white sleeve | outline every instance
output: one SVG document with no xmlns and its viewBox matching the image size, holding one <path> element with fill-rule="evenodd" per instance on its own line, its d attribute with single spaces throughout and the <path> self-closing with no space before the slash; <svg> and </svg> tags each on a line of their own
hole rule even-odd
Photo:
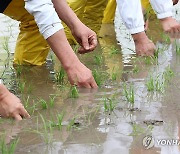
<svg viewBox="0 0 180 154">
<path fill-rule="evenodd" d="M 25 0 L 25 8 L 29 13 L 33 15 L 37 24 L 39 28 L 40 33 L 44 36 L 45 39 L 49 38 L 51 36 L 61 29 L 63 29 L 63 24 L 62 26 L 61 21 L 58 16 L 56 12 L 53 4 L 51 0 Z"/>
<path fill-rule="evenodd" d="M 172 15 L 173 1 L 171 0 L 150 0 L 150 2 L 153 8 L 157 15 L 158 20 L 159 19 L 162 19 L 167 17 L 171 17 Z"/>
<path fill-rule="evenodd" d="M 127 27 L 131 34 L 140 33 L 138 32 L 143 32 L 144 30 L 144 21 L 143 17 L 142 8 L 140 0 L 117 0 L 117 4 L 120 12 L 120 14 L 125 25 Z"/>
</svg>

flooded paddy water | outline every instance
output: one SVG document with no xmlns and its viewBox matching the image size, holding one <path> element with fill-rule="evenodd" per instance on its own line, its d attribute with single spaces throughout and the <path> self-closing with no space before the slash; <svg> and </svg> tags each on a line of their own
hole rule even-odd
<svg viewBox="0 0 180 154">
<path fill-rule="evenodd" d="M 15 42 L 18 32 L 17 23 L 1 15 L 0 17 L 1 21 L 0 38 L 1 42 L 0 53 L 0 75 L 9 89 L 15 94 L 20 97 L 25 107 L 31 115 L 31 118 L 20 122 L 16 122 L 12 120 L 0 119 L 0 150 L 7 144 L 7 148 L 11 149 L 10 146 L 14 144 L 15 153 L 20 154 L 32 153 L 33 154 L 133 154 L 154 154 L 158 153 L 165 154 L 180 154 L 180 145 L 164 145 L 167 139 L 173 140 L 180 139 L 180 76 L 180 53 L 177 51 L 180 47 L 180 40 L 171 40 L 163 33 L 157 20 L 150 21 L 150 28 L 147 33 L 155 42 L 159 53 L 154 59 L 150 58 L 139 58 L 133 53 L 134 47 L 131 38 L 122 24 L 118 15 L 115 21 L 115 32 L 113 25 L 102 25 L 100 39 L 100 44 L 94 52 L 84 55 L 78 55 L 82 62 L 86 64 L 92 71 L 100 87 L 98 90 L 90 89 L 77 89 L 70 86 L 54 55 L 51 52 L 45 66 L 12 67 L 13 53 Z M 177 5 L 176 17 L 180 22 L 180 12 Z M 163 142 L 158 144 L 160 140 Z"/>
</svg>

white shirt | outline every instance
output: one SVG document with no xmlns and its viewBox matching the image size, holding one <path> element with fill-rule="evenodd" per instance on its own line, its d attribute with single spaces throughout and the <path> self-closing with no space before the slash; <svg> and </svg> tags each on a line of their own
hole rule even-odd
<svg viewBox="0 0 180 154">
<path fill-rule="evenodd" d="M 127 27 L 131 34 L 139 33 L 140 32 L 144 31 L 144 22 L 142 10 L 141 1 L 139 0 L 117 0 L 117 4 L 123 21 L 126 27 Z M 172 0 L 150 0 L 150 2 L 154 10 L 157 15 L 158 19 L 161 19 L 172 16 L 172 12 L 173 4 Z"/>
<path fill-rule="evenodd" d="M 0 84 L 3 84 L 3 80 L 1 78 L 0 80 Z"/>
<path fill-rule="evenodd" d="M 49 38 L 51 36 L 60 30 L 63 29 L 63 24 L 62 26 L 61 21 L 58 16 L 56 12 L 53 4 L 51 0 L 25 0 L 25 8 L 29 13 L 33 15 L 37 24 L 39 28 L 40 33 L 44 36 L 45 39 Z"/>
</svg>

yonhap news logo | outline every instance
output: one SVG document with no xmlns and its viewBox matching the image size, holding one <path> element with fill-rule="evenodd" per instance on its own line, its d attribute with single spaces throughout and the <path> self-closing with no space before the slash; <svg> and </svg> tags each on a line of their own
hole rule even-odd
<svg viewBox="0 0 180 154">
<path fill-rule="evenodd" d="M 153 137 L 151 136 L 146 136 L 145 138 L 144 136 L 143 143 L 143 147 L 144 145 L 145 149 L 149 149 L 153 147 L 154 147 L 155 143 L 155 141 Z"/>
<path fill-rule="evenodd" d="M 155 146 L 155 145 L 158 146 L 179 146 L 180 144 L 180 140 L 178 139 L 156 139 L 151 136 L 147 136 L 143 138 L 143 145 L 145 149 L 149 149 Z"/>
</svg>

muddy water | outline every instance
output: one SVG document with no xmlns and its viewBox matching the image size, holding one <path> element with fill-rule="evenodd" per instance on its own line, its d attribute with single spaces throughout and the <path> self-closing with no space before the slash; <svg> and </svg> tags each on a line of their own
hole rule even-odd
<svg viewBox="0 0 180 154">
<path fill-rule="evenodd" d="M 8 57 L 2 46 L 0 53 L 0 72 L 5 80 L 5 83 L 11 91 L 20 97 L 27 109 L 31 115 L 31 119 L 16 123 L 10 120 L 0 119 L 0 131 L 1 139 L 5 138 L 6 143 L 10 143 L 18 138 L 19 140 L 16 150 L 16 154 L 24 154 L 28 153 L 37 154 L 54 154 L 58 153 L 77 154 L 102 154 L 100 153 L 109 154 L 154 154 L 158 153 L 165 154 L 180 154 L 179 146 L 175 146 L 158 145 L 157 139 L 179 139 L 180 133 L 179 116 L 180 104 L 179 106 L 180 95 L 180 55 L 176 55 L 174 42 L 170 43 L 162 41 L 161 35 L 154 35 L 162 33 L 159 24 L 157 27 L 157 20 L 151 21 L 149 33 L 150 37 L 152 36 L 157 46 L 163 50 L 159 55 L 156 63 L 152 64 L 147 63 L 144 58 L 138 58 L 132 51 L 134 48 L 131 38 L 117 16 L 115 23 L 116 32 L 115 34 L 113 25 L 102 25 L 102 29 L 100 37 L 100 44 L 96 51 L 87 55 L 79 55 L 79 57 L 88 67 L 101 73 L 101 79 L 102 83 L 101 87 L 97 90 L 79 89 L 79 98 L 74 99 L 69 98 L 70 90 L 69 84 L 60 85 L 55 82 L 55 73 L 59 67 L 54 56 L 49 56 L 46 66 L 38 67 L 13 68 L 12 63 L 13 56 Z M 147 90 L 146 83 L 151 76 L 155 77 L 158 76 L 162 77 L 163 72 L 166 72 L 169 67 L 173 70 L 174 74 L 166 84 L 165 88 L 160 92 L 150 92 Z M 13 53 L 16 38 L 18 33 L 17 28 L 17 23 L 13 23 L 12 30 L 7 29 L 7 18 L 1 16 L 2 32 L 0 35 L 3 43 L 4 36 L 10 36 L 10 52 Z M 135 102 L 133 107 L 127 102 L 123 91 L 125 83 L 127 87 L 134 86 Z M 147 151 L 143 145 L 143 138 L 148 135 L 154 137 L 155 145 Z M 114 108 L 113 112 L 105 112 L 104 101 L 106 97 L 114 103 Z M 43 99 L 49 102 L 51 97 L 55 97 L 55 104 L 51 107 L 48 102 L 48 109 L 43 109 L 39 100 Z M 57 125 L 57 115 L 63 113 L 64 115 L 61 130 Z M 98 56 L 102 59 L 100 63 L 94 60 L 94 56 Z M 116 80 L 112 80 L 113 72 L 117 75 Z M 22 87 L 25 82 L 25 88 Z M 179 40 L 175 41 L 180 44 Z M 176 14 L 176 18 L 180 17 Z"/>
</svg>

